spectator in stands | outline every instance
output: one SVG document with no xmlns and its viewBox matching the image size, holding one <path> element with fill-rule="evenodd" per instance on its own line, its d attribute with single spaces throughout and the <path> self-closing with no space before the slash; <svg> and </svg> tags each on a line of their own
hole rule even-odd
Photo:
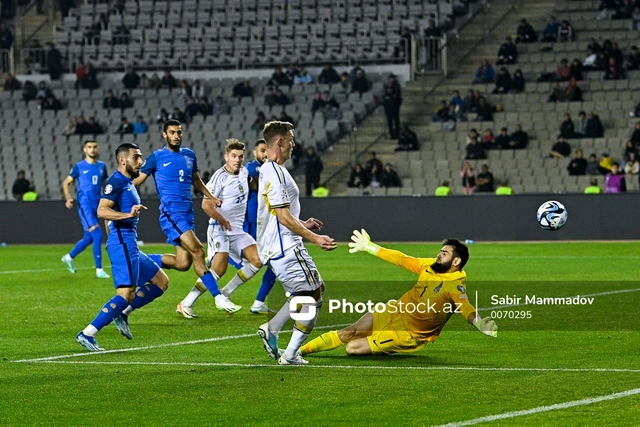
<svg viewBox="0 0 640 427">
<path fill-rule="evenodd" d="M 64 108 L 63 104 L 51 93 L 47 98 L 43 99 L 39 99 L 38 102 L 42 110 L 51 110 L 56 111 L 60 110 Z"/>
<path fill-rule="evenodd" d="M 161 80 L 161 88 L 166 88 L 172 90 L 176 88 L 177 87 L 177 83 L 174 77 L 171 73 L 170 70 L 166 70 Z"/>
<path fill-rule="evenodd" d="M 88 123 L 85 119 L 83 115 L 81 115 L 76 118 L 76 121 L 75 134 L 80 135 L 86 135 L 91 134 L 91 130 Z"/>
<path fill-rule="evenodd" d="M 468 133 L 467 137 L 466 138 L 466 145 L 468 145 L 472 143 L 472 142 L 476 142 L 481 143 L 480 138 L 478 131 L 474 128 L 471 128 Z"/>
<path fill-rule="evenodd" d="M 620 172 L 618 162 L 612 163 L 610 172 L 606 174 L 605 183 L 605 193 L 613 193 L 626 192 L 626 182 L 624 174 Z"/>
<path fill-rule="evenodd" d="M 337 101 L 331 96 L 329 91 L 324 91 L 322 95 L 323 104 L 322 104 L 324 108 L 324 103 L 329 103 L 333 106 L 337 108 L 339 108 L 339 105 Z"/>
<path fill-rule="evenodd" d="M 183 123 L 187 121 L 186 115 L 181 111 L 179 107 L 175 106 L 174 107 L 173 111 L 169 114 L 169 119 L 172 119 L 177 120 Z"/>
<path fill-rule="evenodd" d="M 555 16 L 550 16 L 549 20 L 546 25 L 543 31 L 542 42 L 556 42 L 558 38 L 558 30 L 560 27 L 560 23 L 556 20 Z"/>
<path fill-rule="evenodd" d="M 600 70 L 602 67 L 602 61 L 600 53 L 596 52 L 591 48 L 587 48 L 587 56 L 583 62 L 583 70 L 587 71 Z"/>
<path fill-rule="evenodd" d="M 185 112 L 189 122 L 193 121 L 193 117 L 194 117 L 201 113 L 199 101 L 191 96 L 185 108 Z"/>
<path fill-rule="evenodd" d="M 323 169 L 323 162 L 316 152 L 314 146 L 309 146 L 303 160 L 305 171 L 305 186 L 306 196 L 310 197 L 312 193 L 312 190 L 320 186 L 320 176 Z"/>
<path fill-rule="evenodd" d="M 299 76 L 301 72 L 301 70 L 295 64 L 291 63 L 290 62 L 289 66 L 285 72 L 288 78 L 292 83 L 295 81 L 295 77 Z"/>
<path fill-rule="evenodd" d="M 201 84 L 200 80 L 195 80 L 193 85 L 191 88 L 191 97 L 195 98 L 196 99 L 201 99 L 207 95 L 206 92 L 205 87 L 201 85 Z"/>
<path fill-rule="evenodd" d="M 557 141 L 552 147 L 548 157 L 555 158 L 564 158 L 570 155 L 571 151 L 571 147 L 563 136 L 558 136 Z"/>
<path fill-rule="evenodd" d="M 585 171 L 587 175 L 600 175 L 601 173 L 600 169 L 599 162 L 595 153 L 591 153 L 589 157 L 587 164 L 586 171 Z"/>
<path fill-rule="evenodd" d="M 550 102 L 575 102 L 582 101 L 582 89 L 578 85 L 578 81 L 574 78 L 570 78 L 570 79 L 566 87 L 563 89 L 559 86 L 559 82 L 554 82 L 554 88 L 552 93 L 547 100 Z"/>
<path fill-rule="evenodd" d="M 517 69 L 514 73 L 514 74 L 511 81 L 509 93 L 519 93 L 524 92 L 525 86 L 525 81 L 524 76 L 521 70 Z"/>
<path fill-rule="evenodd" d="M 30 181 L 25 178 L 25 171 L 20 169 L 17 173 L 17 177 L 13 184 L 12 189 L 12 194 L 15 200 L 22 200 L 23 195 L 29 191 Z"/>
<path fill-rule="evenodd" d="M 130 123 L 126 117 L 122 117 L 121 119 L 121 123 L 120 124 L 114 133 L 117 134 L 122 135 L 120 136 L 127 134 L 133 134 L 134 128 L 132 124 Z"/>
<path fill-rule="evenodd" d="M 479 68 L 477 69 L 475 77 L 473 81 L 474 84 L 478 84 L 493 83 L 495 75 L 494 74 L 494 70 L 491 64 L 490 65 L 487 59 L 483 59 L 481 64 Z"/>
<path fill-rule="evenodd" d="M 632 142 L 636 145 L 640 144 L 640 122 L 636 122 L 635 126 L 630 138 Z M 636 116 L 638 116 L 637 113 Z"/>
<path fill-rule="evenodd" d="M 126 92 L 122 92 L 118 100 L 119 106 L 119 108 L 123 111 L 128 108 L 132 108 L 133 106 L 133 100 L 130 99 L 129 96 L 128 92 L 124 91 Z"/>
<path fill-rule="evenodd" d="M 47 87 L 46 82 L 42 81 L 38 84 L 37 94 L 36 92 L 35 98 L 38 99 L 45 99 L 51 95 L 52 95 L 52 91 Z"/>
<path fill-rule="evenodd" d="M 86 88 L 86 80 L 88 70 L 86 66 L 82 60 L 79 60 L 79 62 L 76 68 L 76 80 L 74 86 L 76 90 L 80 89 L 81 88 Z"/>
<path fill-rule="evenodd" d="M 332 120 L 340 120 L 342 117 L 342 112 L 336 107 L 330 103 L 325 101 L 324 108 L 322 111 L 323 116 L 325 121 Z"/>
<path fill-rule="evenodd" d="M 431 117 L 432 122 L 446 122 L 453 119 L 449 113 L 450 109 L 445 100 L 441 100 L 439 106 L 436 108 L 435 113 Z M 392 139 L 394 134 L 391 134 Z M 391 126 L 390 129 L 391 131 Z"/>
<path fill-rule="evenodd" d="M 603 80 L 613 80 L 624 79 L 625 77 L 624 73 L 621 66 L 619 65 L 613 57 L 609 57 L 608 64 L 604 72 L 603 76 Z"/>
<path fill-rule="evenodd" d="M 113 92 L 112 90 L 108 90 L 106 96 L 103 100 L 102 107 L 109 110 L 120 108 L 119 99 L 115 97 Z"/>
<path fill-rule="evenodd" d="M 494 145 L 495 141 L 495 136 L 492 130 L 493 129 L 487 128 L 483 134 L 481 138 L 481 143 L 483 147 L 483 148 L 488 149 L 499 148 Z"/>
<path fill-rule="evenodd" d="M 271 107 L 275 104 L 275 94 L 274 89 L 271 85 L 267 88 L 267 92 L 264 97 L 264 105 Z"/>
<path fill-rule="evenodd" d="M 496 187 L 495 193 L 496 195 L 505 196 L 511 195 L 513 194 L 513 190 L 512 189 L 509 185 L 509 183 L 507 179 L 502 179 L 504 180 L 501 180 L 500 184 L 497 189 Z"/>
<path fill-rule="evenodd" d="M 363 71 L 361 70 L 357 70 L 355 79 L 351 83 L 352 93 L 358 93 L 362 94 L 370 90 L 370 83 L 367 79 Z"/>
<path fill-rule="evenodd" d="M 562 58 L 560 64 L 557 69 L 556 74 L 556 80 L 561 81 L 567 81 L 570 79 L 571 75 L 571 70 L 569 66 L 568 61 L 566 58 Z"/>
<path fill-rule="evenodd" d="M 251 129 L 255 131 L 262 131 L 262 130 L 267 122 L 267 119 L 265 115 L 261 110 L 259 113 L 258 111 L 257 117 L 251 126 Z"/>
<path fill-rule="evenodd" d="M 311 108 L 311 112 L 315 114 L 318 110 L 323 109 L 325 101 L 322 99 L 322 95 L 320 91 L 316 91 L 313 98 Z"/>
<path fill-rule="evenodd" d="M 159 77 L 157 73 L 154 73 L 149 81 L 149 88 L 152 89 L 160 89 L 162 86 L 162 81 Z"/>
<path fill-rule="evenodd" d="M 529 142 L 529 137 L 527 132 L 523 131 L 521 124 L 516 124 L 515 131 L 511 134 L 508 148 L 518 149 L 522 149 L 526 148 Z"/>
<path fill-rule="evenodd" d="M 560 126 L 560 136 L 567 139 L 575 138 L 575 127 L 570 114 L 566 112 Z"/>
<path fill-rule="evenodd" d="M 511 76 L 508 71 L 505 67 L 501 67 L 495 81 L 496 85 L 492 93 L 497 94 L 501 94 L 508 93 L 511 87 Z"/>
<path fill-rule="evenodd" d="M 454 110 L 457 112 L 462 112 L 463 106 L 463 101 L 458 90 L 454 90 L 456 91 L 453 91 L 452 97 L 449 101 L 449 106 L 454 106 Z"/>
<path fill-rule="evenodd" d="M 463 187 L 463 192 L 465 195 L 469 195 L 473 193 L 476 189 L 476 180 L 475 173 L 473 168 L 469 162 L 464 162 L 463 166 L 461 172 L 460 170 L 461 183 Z"/>
<path fill-rule="evenodd" d="M 640 30 L 640 25 L 639 27 L 640 19 L 640 7 L 636 7 L 633 12 L 631 18 L 629 25 L 630 32 L 631 31 L 636 31 Z"/>
<path fill-rule="evenodd" d="M 633 13 L 634 9 L 634 5 L 631 0 L 623 0 L 617 2 L 615 13 L 610 17 L 615 20 L 630 19 Z"/>
<path fill-rule="evenodd" d="M 604 129 L 598 115 L 593 112 L 589 112 L 587 116 L 587 120 L 585 132 L 585 137 L 590 138 L 600 138 L 604 136 Z"/>
<path fill-rule="evenodd" d="M 557 39 L 561 42 L 565 42 L 572 41 L 574 36 L 573 32 L 573 28 L 567 20 L 563 20 L 558 30 L 558 35 Z"/>
<path fill-rule="evenodd" d="M 313 76 L 309 73 L 306 67 L 302 67 L 299 72 L 294 78 L 293 81 L 295 85 L 297 85 L 312 84 L 314 80 L 313 81 Z"/>
<path fill-rule="evenodd" d="M 477 138 L 475 139 L 471 139 L 469 143 L 466 146 L 466 152 L 465 159 L 469 160 L 486 159 L 486 154 L 484 149 L 479 142 Z"/>
<path fill-rule="evenodd" d="M 102 127 L 95 119 L 95 117 L 91 116 L 87 122 L 87 126 L 88 134 L 97 135 L 103 134 L 104 132 L 103 128 Z"/>
<path fill-rule="evenodd" d="M 497 64 L 516 64 L 518 55 L 517 49 L 510 36 L 507 36 L 504 43 L 499 47 Z"/>
<path fill-rule="evenodd" d="M 274 105 L 284 106 L 289 105 L 290 101 L 287 95 L 283 93 L 281 89 L 277 88 L 275 93 L 274 100 Z"/>
<path fill-rule="evenodd" d="M 358 72 L 359 71 L 361 71 L 362 75 L 366 78 L 366 73 L 362 67 L 361 66 L 359 61 L 354 61 L 354 62 L 353 66 L 349 72 L 349 78 L 352 84 L 356 80 Z"/>
<path fill-rule="evenodd" d="M 588 163 L 586 159 L 583 156 L 583 149 L 576 149 L 576 157 L 572 159 L 567 167 L 568 172 L 570 176 L 578 176 L 585 175 Z"/>
<path fill-rule="evenodd" d="M 218 105 L 218 112 L 214 111 L 216 106 L 210 104 L 206 96 L 199 99 L 198 103 L 199 107 L 199 111 L 205 118 L 210 115 L 215 114 L 218 116 L 222 114 L 230 114 L 230 106 L 224 101 L 219 97 L 217 97 L 215 102 L 218 102 L 218 98 L 222 101 L 222 105 Z"/>
<path fill-rule="evenodd" d="M 58 80 L 62 74 L 63 70 L 62 61 L 62 56 L 61 52 L 57 49 L 53 43 L 48 43 L 49 49 L 47 53 L 47 66 L 51 80 Z"/>
<path fill-rule="evenodd" d="M 279 121 L 292 123 L 295 127 L 296 123 L 296 120 L 286 112 L 284 106 L 279 117 L 278 118 Z"/>
<path fill-rule="evenodd" d="M 162 108 L 160 112 L 157 116 L 156 119 L 156 123 L 160 124 L 164 124 L 168 119 L 169 121 L 169 114 L 166 109 Z"/>
<path fill-rule="evenodd" d="M 134 67 L 128 66 L 127 70 L 122 79 L 122 83 L 127 90 L 132 90 L 138 88 L 140 83 L 140 77 L 133 68 Z"/>
<path fill-rule="evenodd" d="M 532 43 L 537 41 L 537 34 L 532 25 L 528 23 L 526 19 L 522 19 L 517 29 L 516 43 Z"/>
<path fill-rule="evenodd" d="M 344 93 L 350 93 L 351 91 L 349 76 L 347 72 L 344 72 L 340 74 L 340 84 Z"/>
<path fill-rule="evenodd" d="M 575 124 L 574 129 L 574 137 L 576 138 L 580 138 L 585 137 L 587 123 L 587 119 L 586 114 L 583 110 L 579 112 L 579 117 Z"/>
<path fill-rule="evenodd" d="M 402 183 L 400 178 L 396 171 L 392 167 L 391 163 L 385 163 L 384 168 L 382 172 L 381 182 L 382 186 L 387 188 L 394 187 L 402 187 Z"/>
<path fill-rule="evenodd" d="M 92 64 L 87 64 L 87 73 L 85 78 L 83 79 L 84 89 L 91 89 L 91 90 L 99 88 L 99 83 L 97 77 L 97 72 L 95 68 Z"/>
<path fill-rule="evenodd" d="M 636 175 L 640 173 L 640 163 L 638 162 L 636 154 L 630 152 L 626 158 L 626 161 L 623 170 L 625 174 Z"/>
<path fill-rule="evenodd" d="M 506 127 L 502 127 L 499 134 L 495 139 L 494 147 L 502 149 L 509 148 L 509 144 L 510 138 L 508 134 L 508 130 Z"/>
<path fill-rule="evenodd" d="M 479 100 L 479 105 L 478 105 L 476 121 L 492 121 L 493 117 L 492 106 L 488 103 L 484 97 L 480 97 Z"/>
<path fill-rule="evenodd" d="M 640 68 L 640 51 L 637 46 L 633 45 L 631 49 L 631 52 L 628 57 L 627 62 L 627 70 L 639 70 Z"/>
<path fill-rule="evenodd" d="M 133 129 L 132 133 L 135 135 L 143 134 L 148 132 L 148 126 L 141 115 L 137 115 L 136 122 L 133 123 Z"/>
<path fill-rule="evenodd" d="M 613 158 L 607 153 L 605 151 L 601 156 L 598 167 L 601 174 L 605 175 L 611 171 L 611 167 L 614 162 Z"/>
<path fill-rule="evenodd" d="M 188 82 L 188 81 L 184 79 L 179 82 L 179 86 L 175 89 L 175 93 L 177 94 L 178 99 L 179 99 L 186 103 L 188 102 L 191 95 L 192 90 L 191 86 Z"/>
<path fill-rule="evenodd" d="M 638 155 L 638 150 L 636 144 L 634 144 L 632 140 L 627 140 L 625 144 L 625 146 L 622 155 L 623 158 L 627 158 L 630 154 L 634 154 L 637 159 Z"/>
<path fill-rule="evenodd" d="M 405 123 L 400 130 L 398 138 L 398 145 L 395 151 L 414 151 L 419 149 L 418 144 L 417 134 L 413 131 Z"/>
<path fill-rule="evenodd" d="M 65 128 L 62 133 L 63 135 L 68 137 L 72 135 L 76 134 L 76 118 L 75 116 L 71 116 L 69 122 L 65 127 Z"/>
<path fill-rule="evenodd" d="M 241 100 L 241 98 L 246 97 L 253 98 L 253 90 L 248 79 L 246 79 L 234 86 L 232 96 L 237 98 L 239 103 Z"/>
<path fill-rule="evenodd" d="M 487 164 L 483 164 L 481 167 L 481 171 L 476 178 L 477 192 L 494 192 L 494 178 L 492 173 L 490 172 Z"/>
<path fill-rule="evenodd" d="M 365 188 L 369 185 L 370 181 L 368 176 L 366 172 L 358 162 L 353 167 L 350 174 L 349 180 L 346 185 L 350 188 L 361 188 L 361 189 Z"/>
<path fill-rule="evenodd" d="M 380 182 L 382 178 L 383 167 L 382 162 L 378 159 L 375 151 L 370 151 L 368 154 L 368 160 L 366 163 L 364 168 L 369 177 L 374 180 Z"/>
<path fill-rule="evenodd" d="M 318 83 L 323 84 L 334 84 L 340 82 L 340 77 L 335 69 L 329 64 L 326 64 L 318 77 Z"/>
<path fill-rule="evenodd" d="M 583 79 L 583 66 L 582 62 L 578 59 L 576 58 L 575 57 L 570 65 L 570 78 L 574 78 L 579 81 Z"/>
<path fill-rule="evenodd" d="M 4 91 L 9 91 L 20 90 L 22 87 L 21 81 L 17 80 L 15 76 L 11 74 L 8 74 L 4 82 L 3 87 Z"/>
<path fill-rule="evenodd" d="M 272 74 L 271 78 L 267 83 L 268 86 L 276 86 L 276 87 L 281 85 L 286 86 L 291 86 L 292 81 L 287 74 L 282 71 L 281 67 L 276 67 L 273 74 Z"/>
</svg>

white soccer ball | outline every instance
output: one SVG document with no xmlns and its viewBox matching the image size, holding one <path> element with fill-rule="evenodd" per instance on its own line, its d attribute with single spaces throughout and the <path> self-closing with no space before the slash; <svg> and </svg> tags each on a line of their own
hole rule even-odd
<svg viewBox="0 0 640 427">
<path fill-rule="evenodd" d="M 544 229 L 550 231 L 554 231 L 558 230 L 564 226 L 567 220 L 568 216 L 567 210 L 563 204 L 557 201 L 547 201 L 540 206 L 537 212 L 537 219 L 540 226 Z"/>
</svg>

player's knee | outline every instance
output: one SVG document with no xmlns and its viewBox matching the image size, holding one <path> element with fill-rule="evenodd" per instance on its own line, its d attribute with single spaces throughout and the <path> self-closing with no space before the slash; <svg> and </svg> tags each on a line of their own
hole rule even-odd
<svg viewBox="0 0 640 427">
<path fill-rule="evenodd" d="M 345 347 L 345 351 L 347 355 L 352 356 L 356 356 L 361 354 L 359 347 L 356 343 L 352 342 L 349 342 Z"/>
<path fill-rule="evenodd" d="M 190 257 L 186 256 L 184 257 L 177 257 L 175 263 L 173 267 L 175 270 L 182 271 L 186 271 L 190 268 L 192 263 L 192 259 Z"/>
<path fill-rule="evenodd" d="M 158 274 L 152 281 L 153 284 L 159 288 L 164 292 L 168 289 L 169 285 L 169 279 L 167 275 L 163 272 L 162 271 L 160 272 L 164 274 Z"/>
</svg>

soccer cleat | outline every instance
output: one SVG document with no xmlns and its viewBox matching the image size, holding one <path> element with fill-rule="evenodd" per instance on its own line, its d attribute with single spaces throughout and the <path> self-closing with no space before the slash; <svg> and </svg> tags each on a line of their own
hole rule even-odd
<svg viewBox="0 0 640 427">
<path fill-rule="evenodd" d="M 178 302 L 176 309 L 176 312 L 180 314 L 186 319 L 193 319 L 197 317 L 197 316 L 193 311 L 192 307 L 183 305 L 182 302 Z"/>
<path fill-rule="evenodd" d="M 130 330 L 128 320 L 128 316 L 124 314 L 120 314 L 119 316 L 114 319 L 114 324 L 117 330 L 125 337 L 130 340 L 134 339 Z"/>
<path fill-rule="evenodd" d="M 66 264 L 66 265 L 68 269 L 72 274 L 76 274 L 76 270 L 73 259 L 68 255 L 70 254 L 66 254 L 62 257 L 61 261 Z"/>
<path fill-rule="evenodd" d="M 235 304 L 229 300 L 229 298 L 221 294 L 220 294 L 215 297 L 215 304 L 218 311 L 222 311 L 227 313 L 232 314 L 238 311 L 243 307 Z"/>
<path fill-rule="evenodd" d="M 275 311 L 271 310 L 266 304 L 262 304 L 262 305 L 256 307 L 254 304 L 250 309 L 250 312 L 254 314 L 266 314 L 275 313 Z"/>
<path fill-rule="evenodd" d="M 307 365 L 309 362 L 302 358 L 300 351 L 298 350 L 295 355 L 296 356 L 292 359 L 286 359 L 284 352 L 279 358 L 278 361 L 279 366 L 280 365 Z"/>
<path fill-rule="evenodd" d="M 76 337 L 76 341 L 85 348 L 90 351 L 94 352 L 101 351 L 105 350 L 99 346 L 94 337 L 90 337 L 86 335 L 81 331 Z"/>
<path fill-rule="evenodd" d="M 268 323 L 263 323 L 258 329 L 257 334 L 262 338 L 264 348 L 267 353 L 273 360 L 277 360 L 280 355 L 280 351 L 278 348 L 277 337 L 275 334 L 271 334 L 268 329 Z"/>
<path fill-rule="evenodd" d="M 96 277 L 102 279 L 106 279 L 110 278 L 110 275 L 106 273 L 103 269 L 97 269 L 96 272 Z"/>
</svg>

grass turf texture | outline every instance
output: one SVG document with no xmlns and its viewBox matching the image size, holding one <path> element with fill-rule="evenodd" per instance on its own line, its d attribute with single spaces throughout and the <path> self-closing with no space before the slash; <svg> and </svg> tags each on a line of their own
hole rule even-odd
<svg viewBox="0 0 640 427">
<path fill-rule="evenodd" d="M 640 251 L 636 243 L 555 243 L 551 244 L 476 244 L 471 247 L 471 259 L 466 268 L 470 298 L 479 290 L 479 307 L 491 307 L 491 295 L 571 296 L 597 293 L 591 306 L 521 306 L 499 310 L 531 310 L 532 319 L 499 319 L 499 339 L 483 336 L 456 315 L 449 322 L 437 342 L 417 353 L 384 357 L 349 358 L 341 349 L 309 356 L 309 367 L 279 367 L 266 355 L 254 331 L 267 317 L 250 314 L 248 309 L 255 296 L 261 274 L 239 289 L 231 298 L 245 308 L 233 317 L 217 312 L 210 295 L 204 295 L 196 306 L 197 320 L 184 320 L 175 313 L 175 306 L 194 284 L 195 273 L 168 272 L 172 282 L 167 294 L 130 316 L 134 341 L 127 341 L 110 325 L 97 336 L 98 343 L 108 350 L 147 347 L 151 348 L 103 354 L 87 353 L 73 339 L 114 293 L 111 280 L 96 279 L 89 250 L 76 258 L 77 275 L 71 275 L 58 259 L 70 246 L 11 246 L 0 248 L 0 298 L 4 311 L 0 344 L 0 425 L 314 425 L 437 425 L 617 393 L 639 387 L 640 372 L 636 361 L 640 340 L 635 312 L 640 291 L 600 295 L 606 292 L 640 289 L 640 282 L 635 282 Z M 414 284 L 414 274 L 365 254 L 349 255 L 343 244 L 332 254 L 309 248 L 328 286 L 324 299 L 338 298 L 383 300 L 399 296 Z M 533 425 L 566 426 L 638 425 L 640 399 L 636 395 L 614 400 L 495 421 L 491 425 Z M 326 302 L 314 337 L 327 330 L 327 326 L 354 322 L 361 315 L 329 313 Z M 440 244 L 396 244 L 387 246 L 415 256 L 436 256 Z M 76 354 L 80 355 L 43 362 L 14 363 L 19 360 Z M 172 252 L 169 246 L 145 245 L 145 253 Z M 276 307 L 283 289 L 277 284 L 268 303 Z M 280 345 L 285 346 L 290 334 L 281 334 Z M 231 267 L 222 283 L 233 277 Z M 200 340 L 210 341 L 179 345 L 169 345 Z"/>
</svg>

